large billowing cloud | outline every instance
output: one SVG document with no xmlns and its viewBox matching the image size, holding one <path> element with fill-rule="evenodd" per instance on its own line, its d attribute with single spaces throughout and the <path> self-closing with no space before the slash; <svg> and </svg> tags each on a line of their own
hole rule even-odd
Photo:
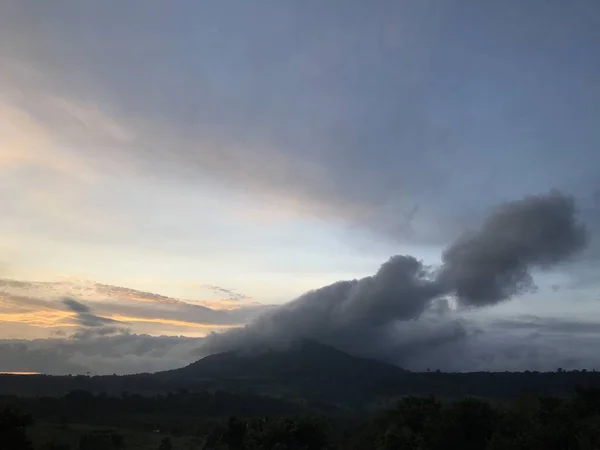
<svg viewBox="0 0 600 450">
<path fill-rule="evenodd" d="M 460 304 L 478 306 L 496 303 L 513 296 L 534 285 L 529 270 L 536 267 L 547 268 L 557 265 L 575 253 L 584 250 L 588 242 L 588 235 L 583 225 L 578 225 L 575 221 L 575 208 L 574 199 L 555 191 L 543 196 L 530 196 L 522 200 L 502 205 L 487 218 L 478 232 L 464 234 L 442 254 L 443 265 L 438 279 L 455 292 Z"/>
<path fill-rule="evenodd" d="M 292 302 L 262 315 L 253 323 L 241 329 L 211 336 L 199 351 L 210 352 L 248 346 L 284 346 L 296 339 L 313 338 L 356 352 L 392 357 L 401 364 L 417 351 L 424 353 L 452 342 L 467 339 L 471 334 L 460 322 L 458 314 L 462 308 L 489 306 L 511 298 L 534 285 L 531 270 L 550 268 L 565 261 L 584 249 L 588 241 L 586 229 L 578 220 L 573 198 L 556 191 L 500 205 L 484 221 L 480 228 L 463 235 L 444 252 L 441 267 L 429 268 L 412 256 L 394 256 L 382 265 L 375 275 L 357 280 L 343 281 L 309 292 Z M 453 298 L 457 300 L 458 310 L 448 311 L 447 301 Z"/>
</svg>

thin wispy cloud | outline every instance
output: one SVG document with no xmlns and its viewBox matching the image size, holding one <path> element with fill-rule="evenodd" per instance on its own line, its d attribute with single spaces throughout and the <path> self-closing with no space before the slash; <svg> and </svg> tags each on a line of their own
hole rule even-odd
<svg viewBox="0 0 600 450">
<path fill-rule="evenodd" d="M 194 285 L 199 289 L 208 290 L 216 294 L 224 300 L 233 301 L 247 301 L 252 300 L 252 297 L 237 292 L 231 289 L 228 289 L 220 286 L 210 285 L 204 284 L 206 285 Z"/>
</svg>

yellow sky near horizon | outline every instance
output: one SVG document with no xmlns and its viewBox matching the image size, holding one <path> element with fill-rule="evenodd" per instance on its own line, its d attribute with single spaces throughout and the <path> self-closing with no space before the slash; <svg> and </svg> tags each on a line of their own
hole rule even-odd
<svg viewBox="0 0 600 450">
<path fill-rule="evenodd" d="M 69 309 L 63 302 L 63 298 L 73 298 L 90 310 L 86 313 L 107 321 L 106 326 L 113 326 L 121 330 L 151 335 L 183 335 L 193 337 L 201 337 L 208 334 L 242 326 L 244 322 L 244 309 L 252 310 L 261 307 L 243 299 L 236 301 L 229 299 L 212 298 L 195 301 L 187 301 L 122 287 L 106 285 L 84 280 L 74 281 L 34 282 L 0 279 L 0 320 L 5 326 L 0 328 L 0 338 L 13 338 L 20 332 L 30 338 L 68 336 L 79 330 L 87 328 L 82 322 L 78 312 Z M 247 321 L 253 314 L 248 312 Z M 230 313 L 239 315 L 229 317 Z M 93 331 L 95 327 L 88 327 Z"/>
<path fill-rule="evenodd" d="M 7 372 L 0 371 L 0 375 L 38 375 L 41 373 L 37 372 Z"/>
</svg>

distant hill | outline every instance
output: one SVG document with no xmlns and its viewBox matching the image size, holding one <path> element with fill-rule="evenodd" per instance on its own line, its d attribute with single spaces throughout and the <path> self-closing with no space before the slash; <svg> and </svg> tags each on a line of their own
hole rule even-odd
<svg viewBox="0 0 600 450">
<path fill-rule="evenodd" d="M 304 340 L 284 350 L 258 349 L 234 351 L 211 355 L 182 368 L 158 373 L 152 375 L 165 383 L 198 386 L 235 392 L 246 392 L 288 398 L 300 398 L 331 403 L 361 403 L 385 386 L 397 385 L 405 371 L 397 366 L 378 361 L 353 356 L 341 351 L 314 341 Z"/>
<path fill-rule="evenodd" d="M 163 377 L 172 379 L 207 380 L 223 379 L 243 381 L 274 380 L 290 382 L 295 381 L 306 381 L 330 384 L 350 384 L 354 386 L 374 385 L 384 382 L 396 381 L 406 371 L 396 366 L 375 360 L 357 357 L 314 341 L 304 340 L 284 350 L 258 349 L 247 351 L 234 351 L 211 355 L 182 368 L 160 373 Z"/>
<path fill-rule="evenodd" d="M 544 395 L 563 396 L 570 395 L 576 386 L 589 386 L 600 387 L 600 372 L 588 371 L 526 372 L 522 373 L 498 372 L 449 373 L 436 372 L 416 373 L 383 362 L 353 356 L 317 342 L 305 340 L 284 350 L 256 349 L 249 351 L 234 351 L 211 355 L 182 368 L 157 373 L 120 376 L 88 376 L 0 375 L 0 395 L 43 396 L 60 396 L 76 390 L 119 395 L 124 392 L 146 395 L 163 394 L 175 392 L 207 392 L 221 397 L 223 392 L 242 398 L 253 396 L 270 397 L 300 406 L 325 410 L 351 408 L 374 403 L 386 403 L 405 395 L 435 395 L 441 398 L 459 398 L 467 395 L 487 398 L 506 399 L 526 395 Z"/>
</svg>

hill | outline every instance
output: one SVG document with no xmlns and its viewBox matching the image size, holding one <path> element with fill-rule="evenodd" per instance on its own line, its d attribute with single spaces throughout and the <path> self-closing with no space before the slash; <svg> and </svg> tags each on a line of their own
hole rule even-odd
<svg viewBox="0 0 600 450">
<path fill-rule="evenodd" d="M 234 351 L 211 355 L 182 368 L 165 372 L 161 374 L 170 378 L 197 380 L 229 379 L 234 380 L 285 379 L 309 379 L 329 383 L 371 384 L 386 381 L 397 380 L 405 371 L 397 366 L 370 359 L 357 357 L 314 341 L 305 340 L 284 350 L 262 349 L 253 349 L 249 351 Z"/>
<path fill-rule="evenodd" d="M 166 382 L 205 384 L 215 388 L 239 391 L 249 391 L 287 396 L 325 396 L 330 400 L 337 397 L 348 398 L 348 392 L 353 392 L 352 397 L 364 397 L 358 394 L 371 393 L 383 386 L 397 384 L 401 376 L 407 372 L 396 366 L 375 360 L 357 357 L 314 341 L 304 340 L 284 350 L 260 349 L 227 352 L 211 355 L 182 368 L 155 374 L 155 376 Z"/>
</svg>

